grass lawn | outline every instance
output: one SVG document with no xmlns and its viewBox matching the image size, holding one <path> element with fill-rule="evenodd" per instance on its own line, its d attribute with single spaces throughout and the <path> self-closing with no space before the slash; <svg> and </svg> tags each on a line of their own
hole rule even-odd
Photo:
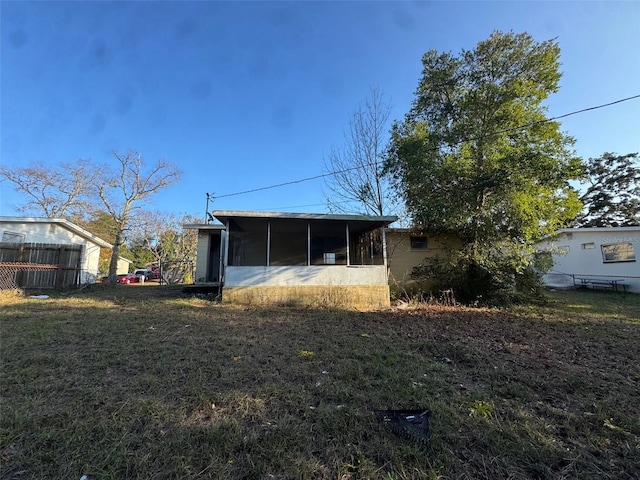
<svg viewBox="0 0 640 480">
<path fill-rule="evenodd" d="M 112 289 L 105 287 L 44 300 L 6 296 L 0 299 L 1 368 L 0 441 L 0 479 L 79 479 L 85 473 L 91 480 L 195 478 L 244 479 L 437 479 L 640 479 L 640 295 L 605 292 L 557 292 L 546 306 L 498 310 L 427 306 L 422 308 L 370 313 L 319 310 L 234 308 L 184 296 L 174 288 L 147 284 Z M 373 409 L 430 408 L 432 440 L 425 446 L 400 436 L 379 423 Z"/>
</svg>

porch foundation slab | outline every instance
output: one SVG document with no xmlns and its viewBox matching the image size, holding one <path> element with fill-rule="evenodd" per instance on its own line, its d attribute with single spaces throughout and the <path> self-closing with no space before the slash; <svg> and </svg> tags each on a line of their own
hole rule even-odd
<svg viewBox="0 0 640 480">
<path fill-rule="evenodd" d="M 390 294 L 388 285 L 380 285 L 306 286 L 257 286 L 235 287 L 223 287 L 222 303 L 261 306 L 292 306 L 326 308 L 339 308 L 361 310 L 378 310 L 390 308 Z"/>
</svg>

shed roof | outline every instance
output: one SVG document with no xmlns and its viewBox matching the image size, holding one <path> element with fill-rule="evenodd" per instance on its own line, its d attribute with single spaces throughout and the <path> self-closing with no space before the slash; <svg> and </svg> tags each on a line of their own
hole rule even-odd
<svg viewBox="0 0 640 480">
<path fill-rule="evenodd" d="M 224 230 L 226 226 L 219 224 L 185 224 L 184 223 L 183 228 L 187 229 L 206 230 Z"/>
<path fill-rule="evenodd" d="M 216 210 L 211 213 L 218 220 L 223 221 L 229 218 L 268 218 L 291 219 L 322 220 L 329 220 L 355 222 L 374 222 L 380 225 L 387 225 L 397 220 L 397 216 L 381 216 L 359 215 L 329 214 L 305 213 L 273 212 L 253 211 Z"/>
<path fill-rule="evenodd" d="M 357 231 L 363 232 L 386 226 L 397 220 L 396 216 L 345 215 L 339 214 L 296 213 L 278 212 L 248 211 L 218 210 L 211 212 L 213 216 L 224 224 L 231 219 L 237 224 L 247 227 L 261 220 L 267 220 L 271 219 L 286 220 L 293 222 L 300 221 L 323 222 L 348 223 L 350 227 Z"/>
</svg>

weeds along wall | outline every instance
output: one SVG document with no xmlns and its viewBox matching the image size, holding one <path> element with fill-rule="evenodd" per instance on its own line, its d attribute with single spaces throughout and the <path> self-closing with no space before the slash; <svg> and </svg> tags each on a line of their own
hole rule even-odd
<svg viewBox="0 0 640 480">
<path fill-rule="evenodd" d="M 386 309 L 390 307 L 389 285 L 364 285 L 354 286 L 350 285 L 330 286 L 264 286 L 224 287 L 222 298 L 223 303 L 262 306 L 290 306 L 345 309 L 350 309 L 366 311 Z"/>
</svg>

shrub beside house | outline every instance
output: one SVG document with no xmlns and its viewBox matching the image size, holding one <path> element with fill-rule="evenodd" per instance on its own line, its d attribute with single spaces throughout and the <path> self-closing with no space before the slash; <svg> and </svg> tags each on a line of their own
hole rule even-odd
<svg viewBox="0 0 640 480">
<path fill-rule="evenodd" d="M 457 249 L 462 245 L 458 236 L 452 233 L 427 233 L 419 229 L 403 228 L 388 228 L 386 232 L 386 237 L 389 267 L 389 279 L 391 291 L 396 295 L 410 295 L 430 290 L 432 283 L 416 280 L 412 275 L 414 268 L 433 258 L 445 256 L 452 249 Z"/>
</svg>

